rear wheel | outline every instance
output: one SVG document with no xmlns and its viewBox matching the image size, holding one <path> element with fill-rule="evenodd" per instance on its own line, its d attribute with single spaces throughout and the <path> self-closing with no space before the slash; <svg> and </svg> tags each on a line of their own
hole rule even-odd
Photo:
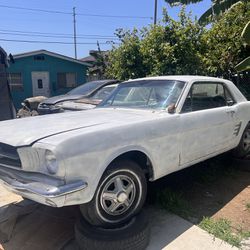
<svg viewBox="0 0 250 250">
<path fill-rule="evenodd" d="M 83 216 L 90 224 L 103 227 L 111 228 L 126 222 L 140 211 L 144 203 L 147 191 L 147 185 L 145 175 L 139 165 L 131 161 L 124 160 L 112 163 L 106 171 L 101 179 L 98 187 L 92 201 L 87 204 L 80 205 L 80 209 Z"/>
<path fill-rule="evenodd" d="M 250 154 L 250 124 L 248 124 L 248 125 L 244 131 L 242 135 L 241 141 L 240 142 L 238 146 L 234 149 L 233 154 L 235 157 L 239 158 L 243 158 Z"/>
</svg>

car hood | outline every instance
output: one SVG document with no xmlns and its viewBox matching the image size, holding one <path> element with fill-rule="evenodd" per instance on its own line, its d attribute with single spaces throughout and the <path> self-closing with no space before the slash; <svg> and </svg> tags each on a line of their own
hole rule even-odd
<svg viewBox="0 0 250 250">
<path fill-rule="evenodd" d="M 47 137 L 78 129 L 81 130 L 85 128 L 94 127 L 110 124 L 113 126 L 119 126 L 122 124 L 131 123 L 155 118 L 155 112 L 147 110 L 116 109 L 106 108 L 99 108 L 90 110 L 74 112 L 69 112 L 58 114 L 54 114 L 46 116 L 37 116 L 0 122 L 0 143 L 8 144 L 16 147 L 29 145 Z"/>
<path fill-rule="evenodd" d="M 83 95 L 60 95 L 58 96 L 57 96 L 49 98 L 42 102 L 42 104 L 46 104 L 51 105 L 55 104 L 59 102 L 67 101 L 71 100 L 75 100 L 79 99 L 83 97 Z"/>
<path fill-rule="evenodd" d="M 84 98 L 86 99 L 81 99 L 73 101 L 66 101 L 61 103 L 60 108 L 65 111 L 75 111 L 91 109 L 95 108 L 101 101 L 101 100 L 96 99 L 92 99 Z"/>
</svg>

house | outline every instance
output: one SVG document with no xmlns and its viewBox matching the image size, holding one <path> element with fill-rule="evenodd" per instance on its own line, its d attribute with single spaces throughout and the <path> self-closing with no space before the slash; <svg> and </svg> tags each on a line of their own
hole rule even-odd
<svg viewBox="0 0 250 250">
<path fill-rule="evenodd" d="M 47 97 L 64 94 L 73 88 L 86 82 L 86 75 L 87 69 L 90 65 L 90 64 L 59 54 L 45 50 L 35 51 L 13 55 L 14 61 L 10 63 L 8 70 L 10 86 L 14 104 L 16 108 L 20 108 L 22 101 L 29 97 L 42 95 Z"/>
</svg>

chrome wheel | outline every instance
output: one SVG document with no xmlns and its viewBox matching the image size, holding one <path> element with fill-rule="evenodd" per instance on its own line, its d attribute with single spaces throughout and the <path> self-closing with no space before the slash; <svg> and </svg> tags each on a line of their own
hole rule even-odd
<svg viewBox="0 0 250 250">
<path fill-rule="evenodd" d="M 117 175 L 112 178 L 107 182 L 102 191 L 100 197 L 100 203 L 104 211 L 108 214 L 112 216 L 114 216 L 119 215 L 124 213 L 130 208 L 133 203 L 135 199 L 136 191 L 136 187 L 134 182 L 133 179 L 127 176 L 123 175 Z"/>
<path fill-rule="evenodd" d="M 125 160 L 121 160 L 110 164 L 109 168 L 105 171 L 100 181 L 93 198 L 89 203 L 80 205 L 80 209 L 83 216 L 91 225 L 98 226 L 105 228 L 114 228 L 122 225 L 127 222 L 137 214 L 141 209 L 145 201 L 147 190 L 146 176 L 142 168 L 136 162 Z"/>
<path fill-rule="evenodd" d="M 243 147 L 245 151 L 249 151 L 250 149 L 250 129 L 247 129 L 244 134 L 243 137 Z"/>
</svg>

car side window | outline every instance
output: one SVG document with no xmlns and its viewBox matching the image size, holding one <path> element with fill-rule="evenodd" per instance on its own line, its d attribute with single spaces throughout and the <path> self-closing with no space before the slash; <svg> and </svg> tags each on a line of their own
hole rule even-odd
<svg viewBox="0 0 250 250">
<path fill-rule="evenodd" d="M 234 101 L 231 95 L 227 89 L 222 83 L 214 82 L 198 82 L 193 84 L 185 101 L 181 112 L 183 113 L 202 110 L 216 108 L 225 106 L 229 106 L 234 104 Z"/>
</svg>

